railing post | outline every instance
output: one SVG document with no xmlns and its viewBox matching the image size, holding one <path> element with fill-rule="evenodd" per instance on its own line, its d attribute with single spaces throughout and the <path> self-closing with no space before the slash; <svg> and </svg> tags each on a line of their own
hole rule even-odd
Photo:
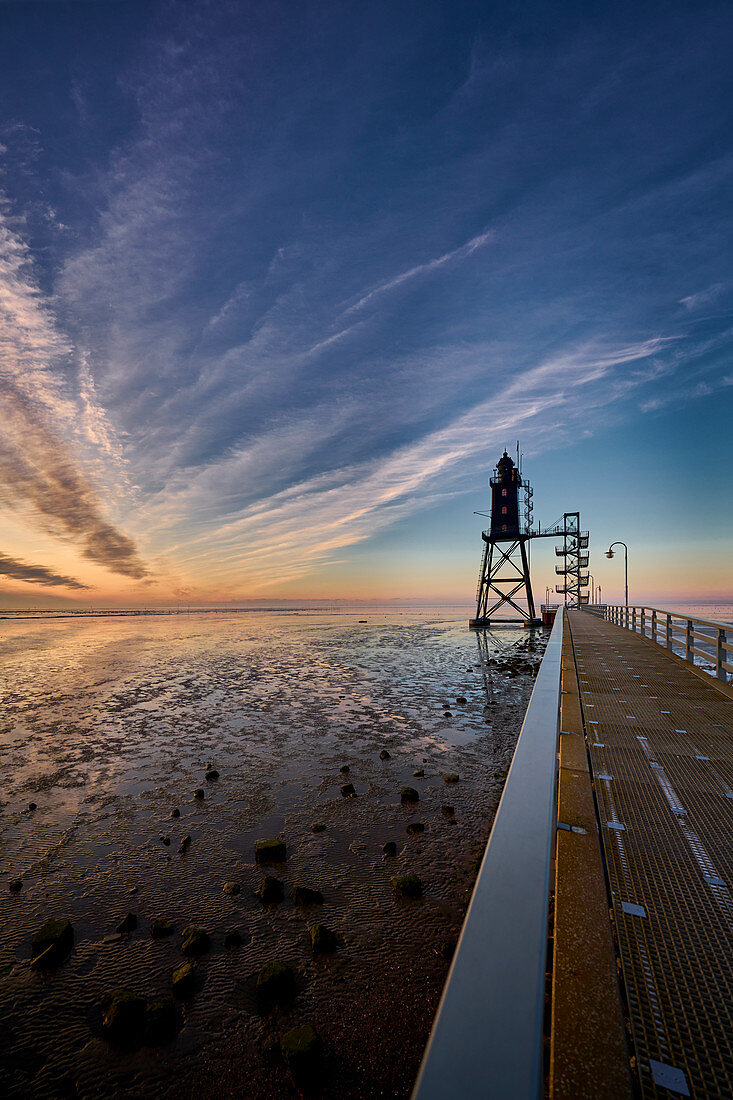
<svg viewBox="0 0 733 1100">
<path fill-rule="evenodd" d="M 672 625 L 671 616 L 668 612 L 666 615 L 666 646 L 670 651 L 672 648 Z"/>
<path fill-rule="evenodd" d="M 637 614 L 636 607 L 632 607 L 632 629 L 635 633 L 637 629 Z"/>
<path fill-rule="evenodd" d="M 644 636 L 646 636 L 645 631 L 645 608 L 641 606 L 640 613 L 640 633 Z"/>
<path fill-rule="evenodd" d="M 657 626 L 657 614 L 656 609 L 653 609 L 651 616 L 651 635 L 652 641 L 656 642 Z"/>
<path fill-rule="evenodd" d="M 724 644 L 726 636 L 726 631 L 724 627 L 718 628 L 716 662 L 716 677 L 725 683 L 727 680 L 726 672 L 723 666 L 724 664 L 726 651 L 724 648 Z"/>
<path fill-rule="evenodd" d="M 685 645 L 685 659 L 694 664 L 694 655 L 692 651 L 693 643 L 693 625 L 691 620 L 687 618 L 686 622 Z"/>
</svg>

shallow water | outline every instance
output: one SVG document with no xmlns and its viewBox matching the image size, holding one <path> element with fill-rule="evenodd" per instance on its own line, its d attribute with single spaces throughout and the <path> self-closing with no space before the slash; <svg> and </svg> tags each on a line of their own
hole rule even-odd
<svg viewBox="0 0 733 1100">
<path fill-rule="evenodd" d="M 528 651 L 528 632 L 511 626 L 477 636 L 455 612 L 428 609 L 397 612 L 198 614 L 170 617 L 24 620 L 2 624 L 3 699 L 0 735 L 6 765 L 0 797 L 1 844 L 0 1053 L 14 1096 L 205 1096 L 297 1094 L 271 1051 L 276 1039 L 293 1024 L 312 1022 L 324 1040 L 325 1059 L 318 1095 L 336 1096 L 408 1095 L 447 969 L 441 944 L 458 936 L 468 887 L 500 793 L 545 639 Z M 195 923 L 211 933 L 214 947 L 200 964 L 204 988 L 182 1007 L 182 1030 L 169 1046 L 114 1050 L 102 1036 L 99 1004 L 105 992 L 123 985 L 148 996 L 168 994 L 172 971 L 182 962 L 180 930 Z M 290 902 L 265 907 L 254 894 L 264 871 L 254 863 L 254 841 L 279 834 L 287 841 L 288 861 L 277 872 L 287 887 L 300 882 L 323 891 L 325 904 L 306 911 Z M 70 918 L 75 929 L 75 951 L 59 969 L 40 976 L 28 966 L 32 931 L 57 915 Z M 261 966 L 274 956 L 292 963 L 298 975 L 298 996 L 288 1011 L 262 1015 L 252 994 L 253 982 Z M 307 925 L 320 920 L 342 937 L 335 957 L 313 959 Z M 396 899 L 390 878 L 407 870 L 420 874 L 426 896 L 412 903 Z M 117 943 L 103 943 L 129 909 L 136 913 L 140 927 Z M 178 929 L 168 940 L 151 940 L 150 920 L 165 915 Z M 400 787 L 409 784 L 421 793 L 417 806 L 400 805 Z M 225 950 L 222 936 L 231 927 L 241 930 L 243 947 Z M 397 858 L 381 857 L 386 840 L 398 842 Z M 423 835 L 408 836 L 405 826 L 417 820 L 426 826 Z M 242 885 L 234 898 L 221 893 L 228 880 Z M 344 799 L 339 787 L 350 780 L 357 797 Z M 214 783 L 203 778 L 210 763 L 221 773 Z M 21 893 L 9 894 L 7 881 L 22 878 Z M 185 855 L 177 850 L 185 833 L 193 839 Z M 514 672 L 505 663 L 519 655 L 523 670 Z M 445 785 L 448 771 L 460 774 L 459 784 Z"/>
</svg>

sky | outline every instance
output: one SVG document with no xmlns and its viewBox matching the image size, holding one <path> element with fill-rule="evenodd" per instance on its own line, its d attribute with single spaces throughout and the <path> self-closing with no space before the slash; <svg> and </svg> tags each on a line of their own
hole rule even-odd
<svg viewBox="0 0 733 1100">
<path fill-rule="evenodd" d="M 0 606 L 109 606 L 323 599 L 471 601 L 475 593 L 490 472 L 504 449 L 520 446 L 540 522 L 578 509 L 591 538 L 591 572 L 610 603 L 623 596 L 623 560 L 603 554 L 614 539 L 628 543 L 631 602 L 733 598 L 731 573 L 733 433 L 733 13 L 728 4 L 548 4 L 441 2 L 82 2 L 0 2 Z M 532 548 L 535 591 L 555 583 L 553 543 L 544 539 Z"/>
</svg>

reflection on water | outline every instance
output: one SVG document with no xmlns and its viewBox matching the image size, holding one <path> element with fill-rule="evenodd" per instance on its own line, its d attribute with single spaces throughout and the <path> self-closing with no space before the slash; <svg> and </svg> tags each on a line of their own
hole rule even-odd
<svg viewBox="0 0 733 1100">
<path fill-rule="evenodd" d="M 523 629 L 506 627 L 492 635 L 468 632 L 464 611 L 420 610 L 397 612 L 260 614 L 18 621 L 2 624 L 3 702 L 0 736 L 7 764 L 2 791 L 2 872 L 24 880 L 21 894 L 2 897 L 0 1048 L 14 1095 L 138 1095 L 142 1082 L 149 1095 L 206 1095 L 201 1066 L 217 1063 L 218 1095 L 235 1095 L 246 1078 L 250 1095 L 288 1095 L 285 1071 L 263 1055 L 273 1034 L 307 1019 L 318 1026 L 333 1057 L 323 1083 L 325 1095 L 407 1095 L 447 966 L 436 945 L 458 933 L 463 893 L 501 788 L 543 643 L 533 650 Z M 110 1049 L 99 1033 L 98 1004 L 107 987 L 123 984 L 149 995 L 166 993 L 180 956 L 180 937 L 151 941 L 149 920 L 158 915 L 208 928 L 214 939 L 203 991 L 185 1011 L 185 1025 L 171 1047 L 124 1054 Z M 280 834 L 288 844 L 285 885 L 305 880 L 327 896 L 318 918 L 336 928 L 344 943 L 334 960 L 316 965 L 308 950 L 307 917 L 289 902 L 267 909 L 254 895 L 261 873 L 252 860 L 255 839 Z M 298 968 L 303 990 L 286 1019 L 262 1019 L 241 991 L 264 961 L 284 952 Z M 77 934 L 73 956 L 46 980 L 28 968 L 30 934 L 50 916 L 69 916 Z M 389 878 L 405 869 L 421 874 L 427 896 L 408 910 L 395 899 Z M 129 908 L 138 914 L 139 930 L 118 944 L 103 942 Z M 232 926 L 240 927 L 245 945 L 235 953 L 223 949 L 223 933 Z M 399 1043 L 383 1030 L 393 1010 L 409 1025 Z M 408 783 L 420 790 L 418 807 L 402 806 L 399 789 Z M 456 814 L 445 816 L 446 771 L 462 777 L 448 792 Z M 389 838 L 398 842 L 398 857 L 389 864 L 380 851 Z M 358 794 L 342 799 L 343 765 Z M 242 884 L 236 899 L 221 896 L 225 880 Z M 419 817 L 424 834 L 410 837 L 405 825 Z M 215 783 L 203 780 L 209 763 L 221 774 Z M 184 834 L 193 837 L 188 853 L 177 853 Z"/>
</svg>

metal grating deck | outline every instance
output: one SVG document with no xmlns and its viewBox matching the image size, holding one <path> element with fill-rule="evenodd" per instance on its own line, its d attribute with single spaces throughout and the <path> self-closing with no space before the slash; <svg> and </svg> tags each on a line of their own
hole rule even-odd
<svg viewBox="0 0 733 1100">
<path fill-rule="evenodd" d="M 586 737 L 590 754 L 604 850 L 643 1097 L 733 1097 L 733 700 L 675 661 L 648 640 L 582 611 L 569 613 Z"/>
</svg>

